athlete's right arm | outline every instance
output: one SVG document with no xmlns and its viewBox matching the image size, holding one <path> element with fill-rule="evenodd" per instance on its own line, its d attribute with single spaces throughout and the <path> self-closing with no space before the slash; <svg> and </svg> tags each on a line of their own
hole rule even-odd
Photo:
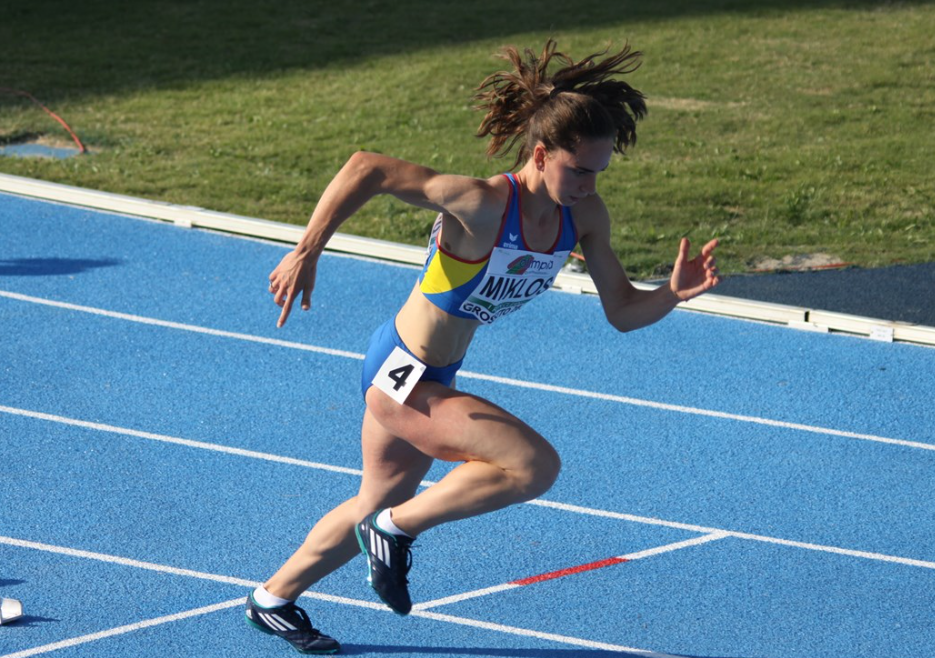
<svg viewBox="0 0 935 658">
<path fill-rule="evenodd" d="M 463 176 L 444 175 L 426 167 L 375 153 L 357 152 L 351 157 L 325 189 L 296 248 L 286 255 L 270 275 L 270 291 L 274 296 L 274 302 L 283 309 L 276 325 L 280 327 L 286 322 L 296 298 L 301 294 L 301 308 L 309 310 L 318 257 L 339 226 L 373 197 L 383 194 L 390 194 L 409 204 L 447 214 L 457 218 L 463 223 L 482 222 L 488 217 L 498 221 L 498 195 L 487 181 Z"/>
</svg>

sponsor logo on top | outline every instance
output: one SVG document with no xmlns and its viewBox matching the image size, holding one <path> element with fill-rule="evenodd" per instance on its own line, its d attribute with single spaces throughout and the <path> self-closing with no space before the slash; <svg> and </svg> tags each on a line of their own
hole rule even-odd
<svg viewBox="0 0 935 658">
<path fill-rule="evenodd" d="M 506 274 L 521 275 L 530 270 L 538 272 L 545 271 L 551 271 L 554 267 L 554 262 L 551 258 L 544 260 L 538 260 L 531 254 L 528 253 L 514 260 L 508 264 Z"/>
</svg>

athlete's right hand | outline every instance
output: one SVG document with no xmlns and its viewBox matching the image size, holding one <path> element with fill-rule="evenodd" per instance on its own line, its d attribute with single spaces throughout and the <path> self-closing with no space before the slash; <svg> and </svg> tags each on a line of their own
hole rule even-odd
<svg viewBox="0 0 935 658">
<path fill-rule="evenodd" d="M 301 294 L 301 308 L 305 311 L 310 309 L 311 294 L 314 287 L 317 267 L 317 259 L 309 256 L 301 257 L 294 251 L 287 254 L 269 276 L 269 292 L 274 295 L 273 301 L 283 309 L 277 322 L 277 327 L 282 327 L 288 318 L 296 298 Z"/>
</svg>

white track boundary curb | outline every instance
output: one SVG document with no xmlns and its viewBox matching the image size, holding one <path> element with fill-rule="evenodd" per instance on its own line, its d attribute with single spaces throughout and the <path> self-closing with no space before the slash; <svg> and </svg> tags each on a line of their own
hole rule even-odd
<svg viewBox="0 0 935 658">
<path fill-rule="evenodd" d="M 37 180 L 0 173 L 0 191 L 55 202 L 170 222 L 183 227 L 195 227 L 296 245 L 305 227 L 212 211 L 197 207 L 171 204 Z M 746 300 L 713 294 L 707 294 L 679 305 L 680 309 L 785 325 L 793 328 L 824 332 L 843 332 L 886 342 L 899 341 L 935 346 L 935 327 L 863 317 L 793 306 Z M 328 250 L 413 265 L 423 265 L 424 248 L 338 233 L 332 237 L 327 246 Z M 561 273 L 556 280 L 555 287 L 570 292 L 596 294 L 594 283 L 587 274 Z M 641 289 L 654 289 L 653 285 L 636 282 L 635 286 Z"/>
</svg>

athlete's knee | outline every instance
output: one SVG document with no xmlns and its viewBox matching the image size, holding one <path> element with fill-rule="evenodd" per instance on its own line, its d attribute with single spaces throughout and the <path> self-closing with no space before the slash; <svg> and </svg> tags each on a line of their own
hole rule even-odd
<svg viewBox="0 0 935 658">
<path fill-rule="evenodd" d="M 538 449 L 532 457 L 528 459 L 522 467 L 511 472 L 517 492 L 523 500 L 531 500 L 547 492 L 553 485 L 557 479 L 561 469 L 561 458 L 551 445 L 545 443 L 545 446 Z"/>
</svg>

